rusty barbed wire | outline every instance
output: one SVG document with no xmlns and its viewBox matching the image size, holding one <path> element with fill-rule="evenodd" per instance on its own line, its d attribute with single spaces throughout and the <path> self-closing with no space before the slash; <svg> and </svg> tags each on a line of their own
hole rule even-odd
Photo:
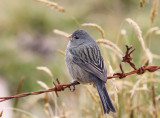
<svg viewBox="0 0 160 118">
<path fill-rule="evenodd" d="M 121 58 L 123 58 L 122 62 L 128 63 L 134 70 L 130 72 L 126 73 L 125 74 L 121 64 L 120 63 L 120 67 L 121 73 L 114 73 L 113 76 L 108 76 L 108 79 L 116 78 L 120 78 L 120 79 L 124 78 L 129 75 L 136 74 L 141 75 L 139 74 L 143 74 L 146 70 L 149 72 L 153 72 L 159 69 L 160 69 L 160 66 L 150 66 L 144 65 L 138 68 L 136 68 L 135 64 L 132 62 L 131 62 L 133 58 L 132 59 L 131 54 L 135 51 L 135 47 L 133 50 L 132 47 L 133 46 L 130 46 L 126 45 L 126 50 L 125 55 Z"/>
<path fill-rule="evenodd" d="M 0 102 L 2 102 L 10 99 L 24 97 L 31 95 L 36 95 L 48 92 L 53 92 L 53 90 L 56 94 L 58 98 L 58 91 L 62 91 L 66 89 L 67 88 L 69 88 L 71 91 L 71 86 L 73 86 L 74 87 L 73 90 L 75 89 L 75 84 L 76 85 L 81 84 L 79 82 L 75 81 L 69 84 L 60 84 L 60 80 L 59 82 L 58 77 L 56 80 L 58 84 L 53 83 L 55 82 L 52 83 L 56 86 L 53 88 L 51 88 L 47 90 L 38 91 L 27 93 L 18 94 L 14 96 L 4 97 L 0 97 Z"/>
<path fill-rule="evenodd" d="M 131 46 L 126 45 L 126 50 L 125 55 L 121 58 L 123 58 L 122 62 L 128 63 L 134 70 L 130 72 L 124 73 L 124 71 L 121 64 L 120 63 L 120 67 L 121 73 L 114 73 L 113 76 L 109 76 L 106 78 L 110 79 L 115 78 L 119 78 L 121 79 L 126 77 L 127 76 L 134 74 L 142 74 L 147 71 L 149 72 L 153 72 L 159 69 L 160 69 L 160 66 L 149 66 L 145 65 L 138 68 L 136 68 L 135 64 L 132 62 L 131 62 L 133 58 L 132 59 L 131 54 L 136 50 L 131 48 L 133 47 Z M 75 86 L 81 83 L 78 83 L 80 82 L 75 81 L 69 84 L 60 84 L 60 82 L 57 77 L 56 82 L 57 80 L 57 85 L 54 81 L 53 83 L 55 87 L 53 88 L 51 88 L 47 90 L 38 91 L 27 93 L 18 94 L 14 96 L 4 97 L 0 97 L 0 102 L 2 102 L 10 99 L 24 97 L 32 95 L 36 95 L 48 92 L 53 92 L 53 90 L 56 94 L 58 98 L 58 93 L 59 91 L 63 91 L 67 88 L 69 88 L 71 91 L 71 86 L 73 86 L 73 91 L 75 90 Z"/>
</svg>

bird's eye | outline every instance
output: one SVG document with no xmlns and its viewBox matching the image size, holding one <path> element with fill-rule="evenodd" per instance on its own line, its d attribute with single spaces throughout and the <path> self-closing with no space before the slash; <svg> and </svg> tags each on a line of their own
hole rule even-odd
<svg viewBox="0 0 160 118">
<path fill-rule="evenodd" d="M 79 39 L 79 37 L 78 36 L 74 36 L 75 39 Z"/>
</svg>

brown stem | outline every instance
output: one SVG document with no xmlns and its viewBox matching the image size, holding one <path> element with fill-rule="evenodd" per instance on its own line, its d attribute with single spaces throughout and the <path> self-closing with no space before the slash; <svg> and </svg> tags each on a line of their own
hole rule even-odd
<svg viewBox="0 0 160 118">
<path fill-rule="evenodd" d="M 154 112 L 153 110 L 155 117 L 156 118 L 157 118 L 157 112 L 156 105 L 156 101 L 155 88 L 154 82 L 153 81 L 151 86 L 152 96 L 152 101 L 154 108 Z"/>
</svg>

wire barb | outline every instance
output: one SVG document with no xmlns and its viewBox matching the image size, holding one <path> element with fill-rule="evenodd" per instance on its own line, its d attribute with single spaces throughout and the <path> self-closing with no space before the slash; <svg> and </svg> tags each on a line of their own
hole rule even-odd
<svg viewBox="0 0 160 118">
<path fill-rule="evenodd" d="M 134 69 L 135 71 L 137 68 L 135 67 L 135 64 L 131 62 L 133 58 L 131 57 L 131 54 L 135 51 L 135 48 L 134 49 L 132 49 L 132 45 L 131 46 L 126 45 L 126 48 L 127 50 L 126 50 L 125 56 L 122 57 L 123 59 L 122 62 L 126 62 L 129 63 L 131 67 Z M 131 49 L 132 49 L 132 50 Z M 130 50 L 131 50 L 131 51 Z M 129 52 L 130 51 L 130 52 Z"/>
<path fill-rule="evenodd" d="M 121 73 L 114 73 L 113 76 L 108 76 L 107 79 L 117 78 L 121 79 L 126 77 L 127 76 L 134 74 L 138 74 L 138 75 L 142 74 L 146 72 L 146 70 L 149 72 L 154 72 L 159 69 L 160 69 L 160 66 L 148 66 L 148 64 L 144 65 L 137 69 L 134 63 L 132 62 L 131 62 L 133 58 L 132 59 L 131 54 L 135 51 L 135 47 L 134 49 L 132 49 L 132 45 L 130 46 L 126 45 L 126 50 L 125 54 L 122 58 L 122 62 L 128 63 L 134 70 L 130 72 L 126 73 L 125 74 L 121 64 L 120 63 L 120 67 Z"/>
<path fill-rule="evenodd" d="M 126 76 L 123 69 L 121 63 L 120 66 L 121 73 L 114 73 L 113 76 L 118 75 L 120 79 L 127 77 Z"/>
</svg>

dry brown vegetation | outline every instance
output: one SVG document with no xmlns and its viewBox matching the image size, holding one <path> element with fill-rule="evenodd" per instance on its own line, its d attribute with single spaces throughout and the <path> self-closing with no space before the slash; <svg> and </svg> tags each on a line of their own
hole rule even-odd
<svg viewBox="0 0 160 118">
<path fill-rule="evenodd" d="M 160 85 L 160 71 L 155 71 L 157 72 L 151 73 L 147 72 L 142 75 L 135 75 L 129 76 L 123 79 L 109 79 L 106 85 L 107 88 L 118 113 L 112 113 L 104 115 L 101 107 L 100 102 L 97 91 L 94 87 L 88 85 L 84 85 L 77 87 L 76 92 L 63 95 L 63 93 L 59 93 L 60 97 L 62 95 L 61 99 L 57 98 L 57 96 L 53 93 L 45 93 L 45 95 L 39 96 L 32 96 L 32 98 L 23 98 L 30 102 L 23 103 L 30 106 L 36 105 L 37 101 L 41 101 L 41 105 L 38 107 L 41 107 L 45 118 L 82 118 L 80 117 L 89 118 L 160 118 L 160 93 L 159 89 Z M 100 31 L 102 39 L 98 38 L 96 40 L 100 47 L 108 70 L 108 75 L 111 76 L 116 72 L 120 72 L 119 65 L 124 54 L 124 48 L 125 46 L 121 43 L 119 44 L 123 38 L 129 37 L 128 31 L 124 30 L 125 26 L 124 25 L 128 26 L 130 30 L 133 29 L 134 34 L 129 36 L 135 36 L 135 40 L 139 40 L 139 44 L 136 44 L 140 47 L 133 46 L 137 49 L 136 50 L 133 57 L 138 57 L 138 62 L 136 59 L 138 66 L 145 65 L 155 65 L 154 61 L 160 60 L 160 55 L 154 53 L 149 48 L 153 46 L 148 45 L 147 38 L 149 41 L 149 36 L 154 34 L 159 36 L 160 30 L 158 26 L 153 26 L 156 17 L 158 6 L 158 0 L 153 0 L 153 6 L 151 9 L 151 14 L 150 23 L 152 27 L 147 28 L 146 32 L 142 31 L 141 27 L 139 26 L 137 21 L 132 18 L 125 18 L 119 31 L 122 32 L 117 36 L 118 41 L 116 43 L 109 39 L 107 34 L 103 28 L 95 23 L 83 23 L 82 26 L 87 26 L 91 27 L 96 28 Z M 69 14 L 64 7 L 59 6 L 57 3 L 46 0 L 34 0 L 43 3 L 58 10 L 60 12 L 64 12 L 68 15 Z M 24 118 L 37 118 L 40 117 L 33 114 L 35 113 L 28 112 L 19 108 L 10 108 L 13 110 L 20 112 L 25 115 L 20 115 Z M 50 82 L 52 82 L 56 78 L 48 67 L 41 66 L 36 68 L 48 74 L 51 79 Z M 62 36 L 65 41 L 69 34 L 64 31 L 53 29 L 54 33 Z M 41 81 L 36 82 L 44 89 L 52 88 L 45 83 Z M 123 65 L 125 73 L 130 71 L 133 69 L 126 65 Z M 147 4 L 145 0 L 140 0 L 140 6 L 143 7 Z M 64 51 L 60 49 L 57 49 L 58 52 L 63 55 L 61 58 L 64 58 Z M 62 70 L 61 74 L 64 74 L 64 77 L 66 77 L 66 71 Z M 3 117 L 3 112 L 5 109 L 2 111 L 0 111 L 0 117 L 4 118 Z M 73 17 L 71 17 L 74 22 L 79 22 Z M 127 45 L 129 43 L 125 40 Z M 125 25 L 124 22 L 128 22 Z M 67 99 L 69 96 L 70 100 Z M 142 51 L 142 53 L 139 52 Z"/>
</svg>

